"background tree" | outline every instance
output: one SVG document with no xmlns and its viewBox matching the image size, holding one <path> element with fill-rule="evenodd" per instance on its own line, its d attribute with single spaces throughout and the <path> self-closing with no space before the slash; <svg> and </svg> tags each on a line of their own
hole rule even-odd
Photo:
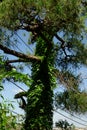
<svg viewBox="0 0 87 130">
<path fill-rule="evenodd" d="M 65 90 L 64 92 L 60 92 L 59 94 L 58 91 L 55 95 L 55 107 L 58 109 L 59 108 L 63 110 L 67 110 L 72 113 L 72 112 L 82 114 L 80 113 L 85 113 L 87 109 L 87 93 L 83 91 L 81 92 L 79 92 L 75 91 L 77 92 L 70 90 Z"/>
<path fill-rule="evenodd" d="M 35 54 L 29 54 L 16 51 L 11 49 L 10 44 L 8 48 L 3 39 L 3 34 L 1 38 L 0 49 L 4 51 L 4 53 L 12 55 L 17 57 L 16 61 L 8 59 L 3 62 L 5 67 L 10 68 L 8 76 L 6 70 L 3 77 L 7 79 L 13 79 L 15 83 L 16 81 L 23 82 L 29 87 L 27 94 L 26 117 L 24 129 L 29 130 L 52 130 L 52 118 L 53 112 L 52 114 L 53 102 L 53 89 L 56 85 L 56 77 L 60 83 L 64 85 L 67 89 L 79 91 L 79 77 L 74 73 L 73 69 L 87 64 L 86 58 L 87 56 L 85 44 L 83 44 L 83 39 L 86 32 L 85 24 L 86 18 L 86 3 L 82 0 L 57 0 L 59 1 L 50 0 L 46 1 L 42 0 L 37 1 L 27 0 L 5 0 L 0 3 L 0 24 L 3 30 L 5 27 L 11 31 L 16 31 L 20 29 L 28 31 L 30 34 L 30 39 L 29 43 L 34 44 L 35 48 Z M 16 62 L 25 62 L 32 63 L 32 70 L 31 68 L 32 73 L 30 77 L 19 72 L 14 70 L 12 64 Z M 2 70 L 6 68 L 2 67 Z"/>
</svg>

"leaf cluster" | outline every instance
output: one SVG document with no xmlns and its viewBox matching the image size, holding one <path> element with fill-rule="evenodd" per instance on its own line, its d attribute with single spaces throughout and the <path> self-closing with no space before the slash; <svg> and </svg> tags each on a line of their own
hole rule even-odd
<svg viewBox="0 0 87 130">
<path fill-rule="evenodd" d="M 15 130 L 17 121 L 16 119 L 16 116 L 12 114 L 11 110 L 9 109 L 14 109 L 13 104 L 12 106 L 12 102 L 5 101 L 4 97 L 1 95 L 3 94 L 0 94 L 0 95 L 0 97 L 2 100 L 0 104 L 0 129 L 3 130 L 8 130 L 6 129 L 11 130 L 13 127 Z M 1 92 L 0 90 L 0 93 L 2 93 Z"/>
</svg>

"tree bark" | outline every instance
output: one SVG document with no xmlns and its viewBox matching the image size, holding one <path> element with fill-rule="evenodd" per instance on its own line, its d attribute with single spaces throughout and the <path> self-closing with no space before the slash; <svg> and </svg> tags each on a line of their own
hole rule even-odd
<svg viewBox="0 0 87 130">
<path fill-rule="evenodd" d="M 39 61 L 40 62 L 41 61 L 41 57 L 39 56 L 40 57 L 32 55 L 28 55 L 18 52 L 14 50 L 12 50 L 0 44 L 0 49 L 4 51 L 4 53 L 16 56 L 17 57 L 24 59 L 30 61 L 28 62 Z"/>
</svg>

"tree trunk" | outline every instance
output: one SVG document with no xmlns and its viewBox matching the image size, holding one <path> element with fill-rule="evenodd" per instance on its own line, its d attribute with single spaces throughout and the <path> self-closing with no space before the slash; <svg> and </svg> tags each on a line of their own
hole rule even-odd
<svg viewBox="0 0 87 130">
<path fill-rule="evenodd" d="M 49 66 L 51 65 L 50 61 L 49 54 L 51 54 L 51 48 L 49 53 L 48 56 L 45 55 L 43 61 L 41 63 L 35 62 L 33 63 L 32 68 L 32 79 L 33 81 L 31 86 L 28 92 L 27 103 L 26 114 L 25 127 L 24 125 L 25 130 L 52 130 L 52 121 L 53 115 L 52 110 L 53 106 L 52 108 L 53 102 L 53 93 L 51 83 L 50 73 L 49 73 L 50 71 Z M 36 49 L 36 54 L 38 53 L 40 56 L 42 52 L 42 55 L 46 54 L 44 52 L 43 48 L 44 50 L 45 48 L 43 47 L 45 47 L 43 44 L 41 49 L 41 44 L 39 43 L 36 48 L 37 50 Z M 38 46 L 39 44 L 40 48 L 38 48 Z M 45 45 L 47 46 L 46 43 Z"/>
</svg>

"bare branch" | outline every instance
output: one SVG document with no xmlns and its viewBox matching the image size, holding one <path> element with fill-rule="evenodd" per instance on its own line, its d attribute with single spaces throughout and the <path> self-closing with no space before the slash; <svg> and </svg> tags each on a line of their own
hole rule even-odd
<svg viewBox="0 0 87 130">
<path fill-rule="evenodd" d="M 13 60 L 8 60 L 7 59 L 6 64 L 19 62 L 29 62 L 27 60 L 21 59 L 17 59 Z"/>
<path fill-rule="evenodd" d="M 63 45 L 65 42 L 63 39 L 56 34 L 55 33 L 55 37 L 61 42 L 62 42 Z"/>
<path fill-rule="evenodd" d="M 65 41 L 60 37 L 56 34 L 55 33 L 55 37 L 61 42 L 61 47 L 67 59 L 68 54 L 67 56 L 67 54 L 65 48 Z"/>
<path fill-rule="evenodd" d="M 18 52 L 14 50 L 12 50 L 0 44 L 0 49 L 4 51 L 4 53 L 16 56 L 17 57 L 24 59 L 30 61 L 28 62 L 39 61 L 40 63 L 41 59 L 41 58 L 37 56 L 32 55 L 28 55 Z"/>
</svg>

